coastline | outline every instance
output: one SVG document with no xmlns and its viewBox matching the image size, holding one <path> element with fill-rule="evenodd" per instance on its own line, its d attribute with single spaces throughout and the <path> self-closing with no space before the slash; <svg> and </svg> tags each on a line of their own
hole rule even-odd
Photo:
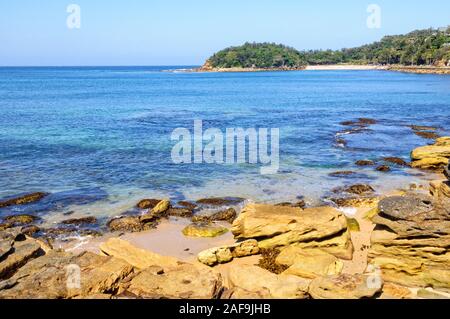
<svg viewBox="0 0 450 319">
<path fill-rule="evenodd" d="M 446 75 L 450 74 L 450 67 L 424 66 L 412 66 L 390 65 L 372 65 L 336 64 L 334 65 L 308 65 L 303 68 L 225 68 L 200 68 L 185 70 L 174 70 L 171 72 L 201 73 L 240 73 L 263 72 L 278 72 L 301 71 L 362 71 L 373 70 L 390 71 L 419 74 L 435 74 Z"/>
</svg>

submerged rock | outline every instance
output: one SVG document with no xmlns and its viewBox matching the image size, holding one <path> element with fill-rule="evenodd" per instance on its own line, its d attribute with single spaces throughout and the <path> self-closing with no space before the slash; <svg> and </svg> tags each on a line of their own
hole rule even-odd
<svg viewBox="0 0 450 319">
<path fill-rule="evenodd" d="M 170 208 L 166 211 L 166 215 L 168 216 L 177 217 L 189 218 L 192 217 L 194 213 L 193 212 L 191 209 L 187 208 Z"/>
<path fill-rule="evenodd" d="M 40 200 L 49 195 L 49 193 L 41 192 L 36 192 L 34 193 L 26 194 L 8 198 L 2 199 L 0 201 L 0 208 L 5 207 L 16 205 L 23 205 L 39 201 Z"/>
<path fill-rule="evenodd" d="M 217 225 L 206 223 L 195 223 L 185 227 L 182 231 L 182 232 L 185 236 L 192 237 L 216 237 L 224 234 L 228 232 L 228 229 L 224 227 Z"/>
<path fill-rule="evenodd" d="M 199 206 L 191 202 L 187 201 L 180 201 L 178 202 L 177 203 L 178 206 L 186 208 L 192 210 L 196 209 Z"/>
<path fill-rule="evenodd" d="M 236 219 L 237 215 L 237 213 L 235 209 L 231 208 L 228 209 L 219 211 L 212 214 L 206 215 L 208 214 L 200 214 L 193 217 L 192 220 L 195 223 L 201 222 L 206 223 L 214 221 L 226 221 L 230 223 L 231 223 Z"/>
<path fill-rule="evenodd" d="M 371 160 L 359 160 L 354 163 L 358 166 L 374 166 L 375 164 L 375 162 Z"/>
<path fill-rule="evenodd" d="M 200 199 L 195 203 L 208 206 L 230 206 L 237 205 L 245 201 L 246 200 L 242 198 L 228 197 L 225 197 L 221 198 L 210 198 Z"/>
<path fill-rule="evenodd" d="M 375 191 L 370 185 L 364 184 L 358 184 L 347 187 L 346 187 L 342 190 L 345 192 L 358 195 L 364 195 L 374 193 Z"/>
<path fill-rule="evenodd" d="M 392 169 L 389 166 L 385 165 L 380 165 L 382 166 L 378 166 L 376 169 L 377 171 L 384 172 L 388 172 Z"/>
<path fill-rule="evenodd" d="M 303 248 L 320 248 L 332 254 L 345 259 L 351 259 L 353 251 L 353 247 L 351 242 L 346 219 L 342 213 L 331 207 L 322 207 L 305 209 L 267 205 L 249 204 L 243 210 L 240 215 L 233 223 L 232 232 L 237 239 L 258 239 L 260 248 L 278 248 L 292 245 Z"/>
<path fill-rule="evenodd" d="M 396 157 L 386 157 L 382 159 L 385 160 L 383 161 L 394 164 L 401 166 L 408 167 L 411 165 L 408 163 L 403 159 Z"/>
<path fill-rule="evenodd" d="M 88 217 L 77 218 L 65 220 L 60 223 L 63 225 L 86 225 L 95 224 L 98 222 L 96 218 L 92 216 L 88 216 Z"/>
</svg>

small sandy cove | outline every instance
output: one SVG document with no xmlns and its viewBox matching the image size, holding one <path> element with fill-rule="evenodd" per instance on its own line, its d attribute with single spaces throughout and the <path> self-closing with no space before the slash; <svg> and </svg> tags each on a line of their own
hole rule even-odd
<svg viewBox="0 0 450 319">
<path fill-rule="evenodd" d="M 311 71 L 330 70 L 381 70 L 385 70 L 386 68 L 387 67 L 372 65 L 308 65 L 305 70 Z"/>
</svg>

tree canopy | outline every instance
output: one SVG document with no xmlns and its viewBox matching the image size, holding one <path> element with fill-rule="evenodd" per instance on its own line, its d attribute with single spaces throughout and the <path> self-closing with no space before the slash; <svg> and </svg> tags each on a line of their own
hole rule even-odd
<svg viewBox="0 0 450 319">
<path fill-rule="evenodd" d="M 301 53 L 294 49 L 280 44 L 268 43 L 246 43 L 242 46 L 230 47 L 218 52 L 211 57 L 207 62 L 214 68 L 232 68 L 236 67 L 245 68 L 302 68 L 306 64 Z"/>
</svg>

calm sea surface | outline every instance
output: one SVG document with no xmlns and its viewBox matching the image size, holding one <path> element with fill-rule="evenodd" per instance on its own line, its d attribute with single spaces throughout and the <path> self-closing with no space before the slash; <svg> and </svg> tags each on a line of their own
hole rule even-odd
<svg viewBox="0 0 450 319">
<path fill-rule="evenodd" d="M 131 208 L 139 199 L 166 197 L 193 200 L 209 196 L 239 196 L 258 201 L 280 202 L 294 200 L 301 195 L 314 204 L 333 187 L 358 182 L 371 183 L 380 193 L 422 178 L 417 171 L 394 167 L 390 173 L 380 173 L 371 168 L 358 168 L 353 163 L 360 159 L 378 160 L 386 156 L 397 156 L 408 160 L 411 149 L 430 142 L 414 135 L 408 124 L 440 126 L 439 134 L 450 134 L 450 77 L 437 75 L 418 75 L 379 71 L 318 71 L 259 73 L 189 73 L 160 71 L 182 67 L 90 67 L 86 68 L 0 68 L 0 197 L 35 191 L 45 191 L 56 194 L 56 203 L 46 203 L 36 206 L 0 210 L 0 214 L 36 211 L 49 220 L 72 210 L 81 215 L 88 213 L 104 217 L 118 214 Z M 177 165 L 172 163 L 171 150 L 174 144 L 169 137 L 176 127 L 192 129 L 194 119 L 202 119 L 204 128 L 263 127 L 280 129 L 280 172 L 270 176 L 260 175 L 260 165 L 223 165 L 207 164 Z M 346 134 L 351 127 L 340 125 L 344 121 L 353 120 L 361 117 L 377 119 L 378 123 L 357 134 Z M 351 170 L 360 173 L 352 178 L 334 178 L 327 175 L 338 170 Z M 337 138 L 345 138 L 347 146 L 335 142 Z"/>
</svg>

